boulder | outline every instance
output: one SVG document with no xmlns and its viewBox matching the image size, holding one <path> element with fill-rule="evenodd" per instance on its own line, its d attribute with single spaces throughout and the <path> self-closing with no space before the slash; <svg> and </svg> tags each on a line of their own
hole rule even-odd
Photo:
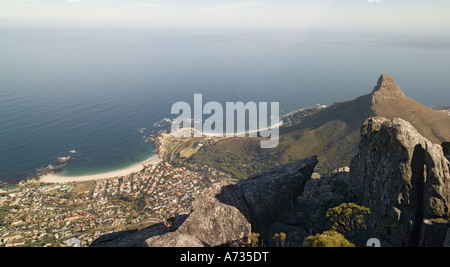
<svg viewBox="0 0 450 267">
<path fill-rule="evenodd" d="M 285 164 L 262 172 L 245 180 L 237 182 L 227 182 L 217 183 L 204 190 L 192 205 L 192 211 L 189 216 L 179 228 L 174 232 L 162 235 L 155 236 L 146 240 L 147 246 L 161 246 L 165 247 L 178 246 L 230 246 L 241 245 L 248 242 L 253 229 L 257 232 L 265 232 L 278 213 L 285 207 L 292 205 L 303 190 L 306 183 L 310 178 L 318 161 L 316 157 L 311 157 L 297 162 Z M 285 229 L 295 229 L 295 227 L 284 225 Z M 297 230 L 304 236 L 304 231 Z M 291 239 L 296 244 L 301 242 Z M 272 227 L 272 229 L 279 229 L 279 227 Z M 269 237 L 264 237 L 267 241 Z M 275 224 L 279 226 L 284 224 Z"/>
<path fill-rule="evenodd" d="M 437 218 L 448 219 L 450 215 L 450 164 L 444 155 L 441 145 L 433 144 L 417 132 L 415 128 L 408 122 L 398 118 L 388 119 L 377 117 L 371 117 L 361 127 L 361 140 L 359 144 L 357 155 L 351 161 L 351 190 L 361 204 L 371 208 L 375 225 L 375 231 L 394 246 L 416 246 L 427 243 L 426 238 L 435 240 L 430 226 L 424 227 L 424 220 Z"/>
<path fill-rule="evenodd" d="M 164 235 L 155 236 L 147 239 L 145 241 L 148 247 L 204 247 L 203 243 L 197 238 L 193 236 L 182 234 L 177 231 L 175 232 L 171 232 Z"/>
<path fill-rule="evenodd" d="M 184 234 L 194 236 L 209 246 L 217 246 L 229 244 L 249 237 L 251 233 L 251 226 L 248 209 L 244 202 L 242 194 L 238 186 L 231 182 L 214 184 L 203 192 L 196 200 L 193 204 L 191 213 L 184 223 L 179 227 L 178 232 Z"/>
<path fill-rule="evenodd" d="M 310 178 L 318 161 L 316 157 L 311 157 L 299 161 L 278 166 L 250 177 L 246 180 L 242 181 L 238 184 L 242 191 L 245 202 L 248 206 L 252 219 L 252 223 L 257 224 L 266 224 L 271 222 L 281 208 L 287 205 L 292 205 L 292 201 L 297 197 L 302 194 L 306 183 Z"/>
</svg>

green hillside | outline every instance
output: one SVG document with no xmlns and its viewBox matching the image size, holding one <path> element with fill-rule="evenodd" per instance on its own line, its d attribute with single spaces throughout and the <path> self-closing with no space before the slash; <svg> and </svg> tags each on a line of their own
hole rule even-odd
<svg viewBox="0 0 450 267">
<path fill-rule="evenodd" d="M 421 134 L 432 142 L 441 144 L 446 141 L 450 141 L 450 116 L 424 106 L 404 95 L 392 76 L 382 74 L 375 87 L 371 93 L 348 101 L 339 102 L 303 118 L 300 123 L 294 123 L 290 126 L 280 128 L 280 143 L 275 149 L 259 149 L 260 140 L 251 138 L 234 138 L 225 140 L 201 150 L 190 159 L 191 163 L 198 163 L 209 164 L 241 178 L 257 172 L 265 167 L 269 167 L 277 164 L 300 159 L 317 154 L 319 162 L 315 170 L 325 175 L 340 167 L 349 166 L 351 159 L 354 155 L 359 142 L 360 128 L 363 122 L 371 116 L 380 116 L 388 118 L 399 117 L 410 122 Z"/>
</svg>

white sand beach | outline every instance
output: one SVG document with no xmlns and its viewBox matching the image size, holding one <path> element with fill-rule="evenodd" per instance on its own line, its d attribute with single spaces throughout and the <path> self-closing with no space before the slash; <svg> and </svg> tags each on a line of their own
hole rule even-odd
<svg viewBox="0 0 450 267">
<path fill-rule="evenodd" d="M 123 176 L 129 175 L 129 174 L 138 172 L 144 169 L 145 167 L 153 165 L 157 165 L 162 160 L 158 156 L 154 156 L 144 161 L 136 164 L 129 167 L 113 171 L 93 175 L 73 176 L 62 176 L 55 173 L 44 175 L 39 178 L 39 181 L 45 183 L 65 183 L 78 182 L 98 180 L 113 178 Z"/>
</svg>

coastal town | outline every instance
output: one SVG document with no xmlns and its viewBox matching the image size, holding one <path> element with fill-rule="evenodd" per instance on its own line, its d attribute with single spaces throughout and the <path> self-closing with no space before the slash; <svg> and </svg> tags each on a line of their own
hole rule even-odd
<svg viewBox="0 0 450 267">
<path fill-rule="evenodd" d="M 221 139 L 208 137 L 196 138 L 175 137 L 165 128 L 145 141 L 155 142 L 157 156 L 125 169 L 102 174 L 68 177 L 58 175 L 58 171 L 62 170 L 70 162 L 71 156 L 58 158 L 58 163 L 42 169 L 34 176 L 17 184 L 0 186 L 0 247 L 31 246 L 35 247 L 74 246 L 88 246 L 99 237 L 103 235 L 127 230 L 140 229 L 162 222 L 167 223 L 177 215 L 189 213 L 191 205 L 202 191 L 213 183 L 236 179 L 231 175 L 207 165 L 186 163 L 185 160 L 200 150 L 206 142 L 213 143 Z"/>
<path fill-rule="evenodd" d="M 74 239 L 81 246 L 87 246 L 100 236 L 106 234 L 120 231 L 143 228 L 159 222 L 164 222 L 177 215 L 190 212 L 190 206 L 203 189 L 211 184 L 232 177 L 206 166 L 176 167 L 164 160 L 155 165 L 149 165 L 139 172 L 109 179 L 61 184 L 47 184 L 34 180 L 24 183 L 19 186 L 9 190 L 2 190 L 0 197 L 0 246 L 71 246 Z"/>
</svg>

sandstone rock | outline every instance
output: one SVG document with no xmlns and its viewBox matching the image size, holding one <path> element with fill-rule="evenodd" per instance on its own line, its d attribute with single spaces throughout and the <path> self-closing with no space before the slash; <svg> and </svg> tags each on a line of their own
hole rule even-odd
<svg viewBox="0 0 450 267">
<path fill-rule="evenodd" d="M 165 247 L 176 246 L 197 246 L 201 245 L 208 246 L 233 246 L 247 241 L 254 226 L 257 232 L 266 232 L 270 224 L 264 225 L 272 220 L 283 207 L 290 206 L 301 193 L 306 183 L 310 178 L 318 161 L 316 157 L 311 157 L 297 162 L 281 165 L 253 176 L 246 180 L 238 182 L 226 182 L 214 184 L 199 195 L 192 207 L 192 211 L 187 219 L 175 232 L 153 237 L 145 241 L 148 246 L 161 246 Z M 278 223 L 285 229 L 293 229 L 304 236 L 305 232 L 294 227 Z M 292 241 L 296 244 L 300 242 L 292 236 Z M 271 228 L 279 230 L 279 227 Z"/>
<path fill-rule="evenodd" d="M 164 235 L 155 236 L 150 238 L 145 241 L 148 247 L 204 247 L 203 243 L 197 238 L 193 236 L 182 234 L 177 231 L 175 232 L 171 232 Z"/>
<path fill-rule="evenodd" d="M 268 223 L 274 217 L 281 207 L 291 204 L 294 199 L 302 193 L 306 183 L 310 178 L 318 161 L 316 157 L 311 157 L 294 163 L 284 164 L 262 172 L 256 175 L 250 177 L 246 180 L 242 181 L 238 184 L 242 191 L 245 201 L 250 211 L 252 219 L 252 223 L 257 224 L 259 223 L 264 224 Z"/>
<path fill-rule="evenodd" d="M 319 179 L 311 179 L 306 183 L 304 191 L 302 197 L 308 200 L 312 201 L 325 208 L 329 208 L 340 205 L 342 203 L 348 201 L 348 196 L 349 180 L 350 176 L 348 172 L 341 172 L 335 173 L 329 177 L 322 177 Z"/>
<path fill-rule="evenodd" d="M 405 96 L 403 92 L 397 84 L 394 78 L 391 76 L 387 74 L 382 74 L 379 78 L 377 84 L 372 92 L 372 103 L 380 102 L 386 100 L 394 99 L 399 97 L 403 97 Z"/>
<path fill-rule="evenodd" d="M 238 186 L 232 183 L 218 183 L 205 190 L 197 199 L 192 206 L 192 212 L 187 219 L 177 231 L 183 234 L 194 236 L 203 242 L 210 246 L 218 246 L 227 244 L 249 237 L 251 233 L 251 225 L 248 210 L 244 202 L 242 194 Z"/>
<path fill-rule="evenodd" d="M 374 117 L 367 120 L 361 128 L 361 138 L 357 155 L 353 159 L 351 163 L 351 179 L 352 189 L 361 204 L 371 208 L 378 232 L 383 233 L 388 242 L 395 246 L 416 246 L 427 242 L 422 238 L 431 238 L 429 234 L 422 231 L 424 219 L 445 218 L 450 218 L 450 163 L 445 157 L 441 146 L 432 143 L 418 133 L 410 123 L 401 119 L 387 119 L 379 117 Z"/>
</svg>

